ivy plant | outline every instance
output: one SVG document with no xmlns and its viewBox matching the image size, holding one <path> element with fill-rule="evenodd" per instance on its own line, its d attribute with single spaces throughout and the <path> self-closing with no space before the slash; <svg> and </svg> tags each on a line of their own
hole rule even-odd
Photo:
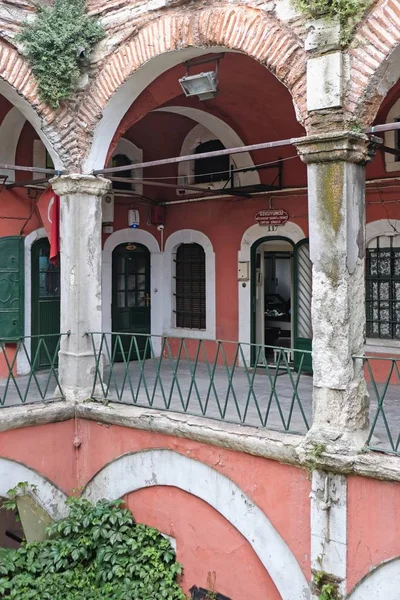
<svg viewBox="0 0 400 600">
<path fill-rule="evenodd" d="M 85 0 L 54 0 L 53 5 L 38 4 L 36 18 L 31 22 L 27 22 L 23 27 L 18 39 L 23 45 L 24 52 L 37 79 L 40 99 L 55 109 L 59 107 L 61 101 L 71 97 L 79 79 L 87 67 L 91 52 L 95 44 L 105 37 L 105 31 L 99 22 L 87 14 Z"/>
<path fill-rule="evenodd" d="M 0 549 L 0 598 L 29 600 L 186 600 L 177 580 L 182 569 L 169 542 L 156 529 L 135 523 L 131 512 L 123 506 L 123 502 L 101 500 L 94 505 L 87 500 L 72 498 L 68 502 L 69 512 L 67 517 L 53 524 L 48 530 L 48 538 L 45 542 L 25 543 L 18 549 Z"/>
<path fill-rule="evenodd" d="M 373 0 L 292 0 L 298 9 L 309 17 L 316 18 L 323 16 L 328 19 L 338 19 L 341 27 L 341 44 L 344 46 L 349 43 L 355 25 L 360 21 L 366 10 L 372 3 Z"/>
</svg>

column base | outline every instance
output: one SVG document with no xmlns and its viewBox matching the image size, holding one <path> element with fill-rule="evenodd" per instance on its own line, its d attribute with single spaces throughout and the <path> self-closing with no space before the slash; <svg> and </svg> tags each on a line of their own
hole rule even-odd
<svg viewBox="0 0 400 600">
<path fill-rule="evenodd" d="M 61 351 L 59 353 L 59 380 L 64 397 L 67 402 L 80 402 L 91 399 L 96 389 L 94 386 L 96 375 L 96 361 L 93 353 L 79 353 L 79 354 Z M 103 370 L 103 357 L 101 357 L 97 372 L 102 376 Z"/>
</svg>

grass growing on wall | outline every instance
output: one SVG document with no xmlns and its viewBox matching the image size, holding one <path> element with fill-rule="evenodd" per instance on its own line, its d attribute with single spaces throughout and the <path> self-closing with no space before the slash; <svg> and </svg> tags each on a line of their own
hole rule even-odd
<svg viewBox="0 0 400 600">
<path fill-rule="evenodd" d="M 105 37 L 105 31 L 98 21 L 86 13 L 86 0 L 55 0 L 52 6 L 38 4 L 37 14 L 34 20 L 25 24 L 18 39 L 23 44 L 24 52 L 37 79 L 40 99 L 55 109 L 59 107 L 61 101 L 71 97 L 79 79 L 87 67 L 91 52 L 95 44 Z"/>
</svg>

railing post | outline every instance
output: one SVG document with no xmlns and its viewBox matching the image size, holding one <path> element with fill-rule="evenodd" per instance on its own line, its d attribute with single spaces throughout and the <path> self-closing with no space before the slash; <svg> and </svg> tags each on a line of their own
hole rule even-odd
<svg viewBox="0 0 400 600">
<path fill-rule="evenodd" d="M 371 142 L 364 134 L 353 132 L 336 132 L 331 134 L 310 136 L 306 139 L 298 140 L 296 145 L 301 159 L 308 165 L 308 204 L 310 247 L 310 256 L 313 266 L 312 320 L 313 330 L 313 424 L 305 443 L 316 440 L 327 445 L 334 444 L 336 451 L 353 451 L 362 447 L 367 437 L 369 418 L 369 400 L 361 361 L 354 361 L 352 357 L 363 355 L 365 338 L 365 165 L 374 157 Z"/>
<path fill-rule="evenodd" d="M 61 197 L 60 243 L 61 249 L 61 331 L 71 331 L 70 335 L 62 339 L 59 357 L 59 375 L 62 388 L 67 400 L 76 401 L 87 399 L 91 394 L 95 372 L 95 361 L 91 337 L 85 334 L 90 331 L 100 332 L 102 327 L 102 299 L 101 280 L 102 258 L 102 242 L 101 238 L 102 226 L 101 198 L 110 187 L 110 182 L 103 178 L 78 174 L 72 174 L 55 178 L 52 182 L 54 191 Z"/>
</svg>

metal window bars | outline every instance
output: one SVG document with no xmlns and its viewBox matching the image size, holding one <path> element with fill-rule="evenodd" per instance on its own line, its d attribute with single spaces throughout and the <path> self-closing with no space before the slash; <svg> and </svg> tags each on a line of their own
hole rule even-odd
<svg viewBox="0 0 400 600">
<path fill-rule="evenodd" d="M 290 351 L 299 354 L 295 371 L 287 349 L 253 345 L 254 360 L 250 363 L 251 345 L 234 342 L 134 334 L 110 333 L 91 333 L 93 351 L 96 359 L 95 376 L 92 395 L 94 399 L 105 402 L 116 402 L 180 413 L 294 433 L 304 433 L 308 430 L 311 419 L 312 378 L 308 377 L 303 366 L 308 351 L 298 350 Z"/>
</svg>

